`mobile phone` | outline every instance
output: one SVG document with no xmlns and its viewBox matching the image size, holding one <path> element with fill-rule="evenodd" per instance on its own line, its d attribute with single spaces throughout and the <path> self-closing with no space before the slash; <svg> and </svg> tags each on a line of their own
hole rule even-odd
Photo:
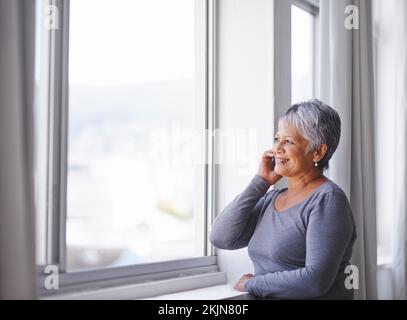
<svg viewBox="0 0 407 320">
<path fill-rule="evenodd" d="M 272 170 L 273 169 L 274 171 L 275 163 L 275 157 L 271 157 Z"/>
</svg>

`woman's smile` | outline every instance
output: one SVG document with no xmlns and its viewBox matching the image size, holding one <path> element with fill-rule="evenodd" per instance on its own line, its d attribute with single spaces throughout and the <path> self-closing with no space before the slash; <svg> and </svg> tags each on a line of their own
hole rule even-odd
<svg viewBox="0 0 407 320">
<path fill-rule="evenodd" d="M 276 165 L 283 165 L 287 164 L 288 161 L 289 163 L 289 159 L 284 158 L 280 158 L 276 157 Z"/>
</svg>

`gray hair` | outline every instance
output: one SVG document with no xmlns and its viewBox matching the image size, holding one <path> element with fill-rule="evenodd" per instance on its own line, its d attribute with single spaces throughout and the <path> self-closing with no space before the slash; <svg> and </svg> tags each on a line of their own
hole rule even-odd
<svg viewBox="0 0 407 320">
<path fill-rule="evenodd" d="M 328 148 L 324 158 L 319 161 L 318 165 L 323 170 L 328 169 L 329 165 L 329 161 L 336 150 L 340 141 L 341 129 L 341 121 L 339 115 L 334 109 L 320 101 L 316 99 L 295 104 L 280 118 L 280 120 L 295 127 L 301 135 L 309 141 L 308 151 L 315 150 L 320 144 L 326 144 Z"/>
</svg>

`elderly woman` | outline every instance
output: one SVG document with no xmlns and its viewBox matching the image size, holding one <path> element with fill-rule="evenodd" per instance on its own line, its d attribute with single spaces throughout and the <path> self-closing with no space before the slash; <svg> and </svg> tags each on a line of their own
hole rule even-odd
<svg viewBox="0 0 407 320">
<path fill-rule="evenodd" d="M 344 273 L 352 254 L 352 249 L 356 236 L 353 215 L 345 193 L 333 182 L 322 175 L 339 143 L 341 122 L 339 116 L 335 110 L 317 100 L 313 100 L 292 106 L 280 120 L 273 149 L 266 151 L 262 157 L 258 173 L 244 190 L 216 217 L 210 236 L 210 241 L 216 248 L 232 250 L 248 246 L 248 253 L 254 265 L 255 275 L 249 274 L 243 275 L 235 286 L 237 290 L 265 298 L 302 299 L 353 299 L 353 289 L 346 288 L 345 281 L 348 274 Z M 283 176 L 288 178 L 288 188 L 268 191 Z"/>
</svg>

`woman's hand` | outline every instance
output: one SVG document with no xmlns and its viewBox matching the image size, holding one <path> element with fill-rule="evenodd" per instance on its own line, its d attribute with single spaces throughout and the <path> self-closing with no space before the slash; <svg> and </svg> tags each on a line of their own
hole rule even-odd
<svg viewBox="0 0 407 320">
<path fill-rule="evenodd" d="M 258 175 L 268 182 L 270 185 L 274 185 L 277 182 L 283 177 L 274 172 L 275 162 L 274 157 L 274 153 L 272 150 L 268 150 L 264 152 L 264 153 L 261 160 L 258 172 Z"/>
<path fill-rule="evenodd" d="M 245 285 L 248 280 L 255 276 L 252 274 L 244 274 L 235 285 L 234 288 L 235 290 L 243 292 L 247 292 L 246 288 L 245 290 Z"/>
</svg>

